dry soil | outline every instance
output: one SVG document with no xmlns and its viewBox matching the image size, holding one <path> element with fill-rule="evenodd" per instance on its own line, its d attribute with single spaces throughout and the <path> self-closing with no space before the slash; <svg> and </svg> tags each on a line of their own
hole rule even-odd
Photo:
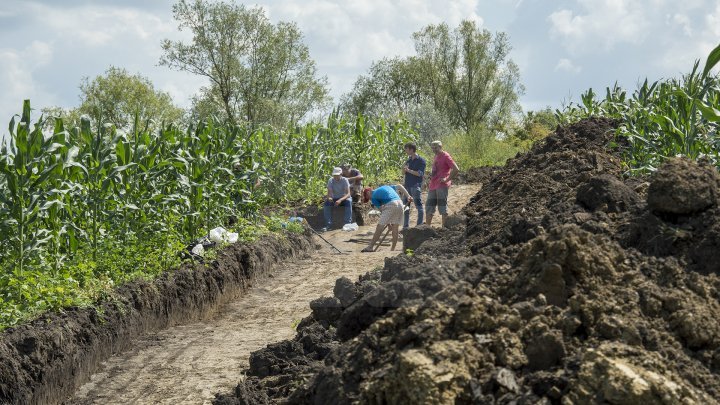
<svg viewBox="0 0 720 405">
<path fill-rule="evenodd" d="M 215 393 L 229 391 L 238 384 L 238 378 L 248 366 L 248 359 L 251 353 L 271 343 L 293 338 L 298 321 L 310 314 L 309 301 L 321 296 L 331 296 L 336 279 L 344 276 L 353 279 L 377 267 L 382 267 L 386 257 L 396 255 L 403 248 L 400 241 L 394 253 L 389 250 L 389 237 L 377 253 L 359 253 L 371 237 L 374 225 L 361 226 L 357 232 L 332 231 L 321 235 L 344 253 L 334 253 L 327 243 L 315 236 L 317 250 L 307 258 L 288 263 L 278 268 L 267 278 L 255 281 L 253 288 L 237 300 L 221 308 L 209 318 L 199 322 L 173 327 L 157 333 L 139 337 L 133 348 L 106 361 L 90 381 L 80 388 L 68 403 L 87 404 L 210 404 Z M 479 189 L 479 184 L 457 185 L 450 190 L 450 214 L 459 211 Z M 415 222 L 414 208 L 410 224 Z M 434 226 L 439 226 L 439 217 L 436 217 Z"/>
</svg>

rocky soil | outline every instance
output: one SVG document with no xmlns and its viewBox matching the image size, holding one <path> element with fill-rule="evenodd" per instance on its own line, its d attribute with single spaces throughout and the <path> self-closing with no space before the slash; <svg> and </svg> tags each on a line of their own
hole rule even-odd
<svg viewBox="0 0 720 405">
<path fill-rule="evenodd" d="M 384 269 L 365 274 L 357 282 L 343 277 L 336 282 L 333 295 L 312 301 L 312 315 L 302 321 L 294 339 L 272 344 L 251 355 L 247 376 L 233 392 L 217 395 L 216 404 L 292 403 L 296 404 L 356 403 L 621 404 L 714 404 L 720 396 L 720 213 L 719 196 L 720 178 L 713 166 L 673 158 L 650 177 L 623 179 L 622 146 L 610 148 L 616 123 L 598 118 L 562 128 L 528 152 L 509 161 L 505 167 L 490 170 L 481 188 L 459 216 L 451 218 L 448 229 L 414 228 L 405 235 L 405 244 L 413 252 L 386 259 Z"/>
</svg>

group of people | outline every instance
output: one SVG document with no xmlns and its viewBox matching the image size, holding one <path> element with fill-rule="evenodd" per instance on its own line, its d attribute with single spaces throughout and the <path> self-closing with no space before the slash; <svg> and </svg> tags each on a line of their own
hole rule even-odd
<svg viewBox="0 0 720 405">
<path fill-rule="evenodd" d="M 391 250 L 395 249 L 398 238 L 400 223 L 405 228 L 409 227 L 410 211 L 404 208 L 413 202 L 417 210 L 417 225 L 423 224 L 424 218 L 426 224 L 431 225 L 436 209 L 440 213 L 442 226 L 444 226 L 448 213 L 447 201 L 452 179 L 457 173 L 459 169 L 452 157 L 443 148 L 441 141 L 432 141 L 431 146 L 434 156 L 426 200 L 424 205 L 421 194 L 427 164 L 425 159 L 417 154 L 417 145 L 413 143 L 404 144 L 404 149 L 408 158 L 403 168 L 404 184 L 386 185 L 378 187 L 367 196 L 373 206 L 380 210 L 380 217 L 375 231 L 369 245 L 361 252 L 372 252 L 384 229 L 389 226 L 392 235 Z M 332 226 L 332 207 L 337 206 L 344 206 L 344 223 L 352 223 L 352 202 L 363 198 L 362 174 L 347 163 L 334 169 L 327 186 L 328 191 L 324 208 L 325 230 Z"/>
</svg>

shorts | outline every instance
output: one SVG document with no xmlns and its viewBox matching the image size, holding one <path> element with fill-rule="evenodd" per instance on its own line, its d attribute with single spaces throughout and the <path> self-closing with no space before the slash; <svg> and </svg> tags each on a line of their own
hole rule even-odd
<svg viewBox="0 0 720 405">
<path fill-rule="evenodd" d="M 428 192 L 425 209 L 426 213 L 431 215 L 435 213 L 436 206 L 441 215 L 447 215 L 448 211 L 447 202 L 448 192 L 448 188 L 441 187 L 433 190 L 429 190 Z"/>
<path fill-rule="evenodd" d="M 404 217 L 403 203 L 399 200 L 395 200 L 381 206 L 380 209 L 381 213 L 378 225 L 399 225 L 403 223 Z"/>
</svg>

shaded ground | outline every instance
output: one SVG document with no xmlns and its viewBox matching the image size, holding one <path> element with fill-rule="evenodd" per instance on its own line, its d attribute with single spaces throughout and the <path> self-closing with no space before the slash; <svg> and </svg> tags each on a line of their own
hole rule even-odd
<svg viewBox="0 0 720 405">
<path fill-rule="evenodd" d="M 720 177 L 714 167 L 674 158 L 648 178 L 623 179 L 622 145 L 613 148 L 615 121 L 594 118 L 563 128 L 492 174 L 448 230 L 416 229 L 405 237 L 416 245 L 413 255 L 400 255 L 387 259 L 383 269 L 363 275 L 358 282 L 339 278 L 331 295 L 311 301 L 312 315 L 303 320 L 294 339 L 278 342 L 252 354 L 246 378 L 231 392 L 217 397 L 218 404 L 270 403 L 313 404 L 341 403 L 566 404 L 716 404 L 720 395 L 720 322 Z"/>
<path fill-rule="evenodd" d="M 308 302 L 316 297 L 331 295 L 337 278 L 345 276 L 353 280 L 370 270 L 382 267 L 386 257 L 396 255 L 402 249 L 399 243 L 396 252 L 389 252 L 389 237 L 379 252 L 367 254 L 359 252 L 369 240 L 374 225 L 368 225 L 353 234 L 335 230 L 322 235 L 346 254 L 334 254 L 327 244 L 318 238 L 314 238 L 319 249 L 308 258 L 282 264 L 268 276 L 254 281 L 254 286 L 239 298 L 223 307 L 211 317 L 200 322 L 170 328 L 163 331 L 138 338 L 131 350 L 114 357 L 103 364 L 100 371 L 92 376 L 91 381 L 80 388 L 69 403 L 78 404 L 188 404 L 209 403 L 216 392 L 231 390 L 247 367 L 250 353 L 264 347 L 269 343 L 291 338 L 295 335 L 295 325 L 310 313 Z M 478 189 L 478 185 L 465 185 L 452 188 L 450 203 L 451 211 L 458 211 Z"/>
</svg>

